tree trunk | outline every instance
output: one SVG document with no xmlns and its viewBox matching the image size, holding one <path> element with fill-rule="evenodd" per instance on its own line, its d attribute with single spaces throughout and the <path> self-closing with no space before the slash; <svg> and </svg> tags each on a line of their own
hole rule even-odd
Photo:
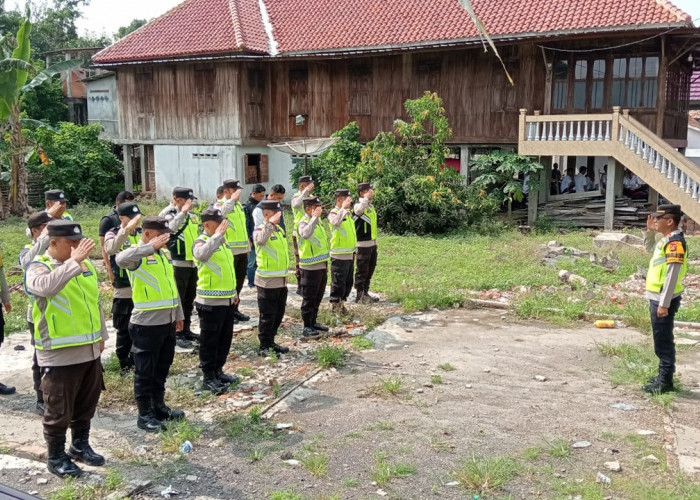
<svg viewBox="0 0 700 500">
<path fill-rule="evenodd" d="M 12 109 L 11 122 L 11 133 L 10 142 L 12 154 L 11 165 L 11 176 L 9 198 L 9 209 L 12 214 L 18 216 L 25 216 L 29 211 L 28 203 L 27 180 L 27 174 L 24 156 L 24 151 L 21 126 L 19 114 L 19 107 L 15 104 Z"/>
</svg>

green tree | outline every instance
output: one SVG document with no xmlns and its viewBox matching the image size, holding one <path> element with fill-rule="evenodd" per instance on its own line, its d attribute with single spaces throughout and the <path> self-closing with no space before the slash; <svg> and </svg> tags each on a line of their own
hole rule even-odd
<svg viewBox="0 0 700 500">
<path fill-rule="evenodd" d="M 123 38 L 127 35 L 143 26 L 147 23 L 147 19 L 133 19 L 129 25 L 120 27 L 115 34 L 114 37 L 116 40 Z"/>
<path fill-rule="evenodd" d="M 121 164 L 112 151 L 112 143 L 99 138 L 102 128 L 98 125 L 79 126 L 65 122 L 60 124 L 57 132 L 44 128 L 38 129 L 34 134 L 34 139 L 49 159 L 48 165 L 43 163 L 37 158 L 30 159 L 30 170 L 41 173 L 46 189 L 59 187 L 64 190 L 70 203 L 88 202 L 103 203 L 114 198 L 120 189 L 122 177 Z"/>
<path fill-rule="evenodd" d="M 326 202 L 334 201 L 334 193 L 337 188 L 353 188 L 350 175 L 355 171 L 360 160 L 363 147 L 359 141 L 359 127 L 356 122 L 351 122 L 342 129 L 333 133 L 331 137 L 339 137 L 338 141 L 310 162 L 308 173 L 314 180 L 315 188 L 313 192 Z M 290 173 L 292 184 L 297 187 L 298 177 L 304 175 L 304 161 L 296 163 Z"/>
<path fill-rule="evenodd" d="M 21 93 L 20 109 L 23 117 L 43 122 L 55 126 L 61 121 L 66 121 L 68 108 L 63 99 L 63 85 L 59 77 L 53 77 L 42 84 L 30 90 Z M 41 71 L 45 68 L 43 61 L 34 61 L 34 67 L 36 71 Z"/>
<path fill-rule="evenodd" d="M 412 232 L 418 234 L 445 232 L 469 222 L 466 203 L 466 188 L 460 174 L 445 165 L 445 158 L 449 151 L 445 143 L 452 135 L 441 100 L 436 93 L 426 92 L 421 98 L 406 101 L 404 106 L 411 121 L 395 120 L 393 132 L 382 132 L 363 149 L 359 167 L 351 176 L 355 182 L 370 181 L 375 187 L 375 202 L 380 222 L 387 230 L 398 233 Z"/>
</svg>

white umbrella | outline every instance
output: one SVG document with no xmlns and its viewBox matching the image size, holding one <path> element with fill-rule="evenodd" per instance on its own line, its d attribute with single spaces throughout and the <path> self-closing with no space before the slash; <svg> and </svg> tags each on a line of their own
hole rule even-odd
<svg viewBox="0 0 700 500">
<path fill-rule="evenodd" d="M 320 138 L 306 139 L 269 144 L 267 146 L 280 151 L 292 155 L 304 155 L 305 163 L 305 174 L 307 174 L 308 160 L 308 156 L 319 154 L 337 142 L 340 139 L 336 137 L 329 137 L 327 138 Z"/>
</svg>

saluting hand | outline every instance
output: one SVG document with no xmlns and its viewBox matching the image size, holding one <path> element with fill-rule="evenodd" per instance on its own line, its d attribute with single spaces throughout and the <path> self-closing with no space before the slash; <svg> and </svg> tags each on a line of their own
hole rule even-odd
<svg viewBox="0 0 700 500">
<path fill-rule="evenodd" d="M 276 213 L 270 217 L 269 221 L 274 224 L 276 225 L 279 224 L 280 221 L 282 216 L 282 212 L 276 212 Z"/>
<path fill-rule="evenodd" d="M 647 231 L 655 231 L 656 227 L 656 220 L 652 215 L 648 215 L 647 219 L 646 228 Z"/>
<path fill-rule="evenodd" d="M 242 189 L 238 189 L 232 194 L 231 199 L 237 202 L 240 198 L 243 191 Z"/>
<path fill-rule="evenodd" d="M 193 201 L 192 199 L 188 199 L 183 206 L 181 210 L 181 212 L 186 213 L 188 213 L 192 207 Z"/>
<path fill-rule="evenodd" d="M 351 197 L 346 197 L 344 201 L 342 203 L 342 207 L 344 210 L 348 210 L 350 208 L 352 201 L 353 201 Z"/>
<path fill-rule="evenodd" d="M 80 263 L 87 259 L 90 253 L 95 247 L 95 242 L 91 239 L 87 238 L 83 238 L 76 247 L 71 249 L 71 258 L 76 261 Z"/>
<path fill-rule="evenodd" d="M 58 218 L 58 212 L 60 211 L 61 207 L 61 202 L 59 201 L 55 201 L 47 210 L 47 212 L 50 216 L 54 218 Z"/>
<path fill-rule="evenodd" d="M 137 214 L 134 218 L 132 218 L 126 226 L 125 231 L 129 234 L 133 233 L 133 232 L 138 226 L 141 218 L 141 214 Z"/>
<path fill-rule="evenodd" d="M 316 185 L 312 182 L 308 184 L 306 189 L 308 193 L 312 193 L 315 186 Z"/>
<path fill-rule="evenodd" d="M 150 240 L 149 244 L 150 243 L 156 251 L 157 251 L 166 246 L 170 239 L 170 234 L 166 233 L 161 235 Z"/>
<path fill-rule="evenodd" d="M 219 224 L 215 232 L 216 235 L 221 235 L 221 236 L 225 235 L 226 232 L 228 228 L 228 221 L 229 220 L 225 219 Z"/>
<path fill-rule="evenodd" d="M 322 206 L 316 206 L 312 211 L 312 215 L 313 217 L 320 218 L 323 212 L 323 210 Z"/>
</svg>

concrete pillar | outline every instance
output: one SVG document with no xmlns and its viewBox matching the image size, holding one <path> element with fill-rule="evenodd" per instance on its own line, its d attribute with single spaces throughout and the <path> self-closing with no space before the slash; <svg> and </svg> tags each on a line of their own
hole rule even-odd
<svg viewBox="0 0 700 500">
<path fill-rule="evenodd" d="M 145 151 L 145 145 L 139 145 L 140 164 L 141 176 L 142 188 L 142 192 L 148 192 L 150 189 L 148 177 L 147 166 L 147 159 Z"/>
<path fill-rule="evenodd" d="M 648 202 L 652 209 L 653 210 L 654 210 L 658 207 L 659 201 L 659 193 L 650 186 L 648 186 Z"/>
<path fill-rule="evenodd" d="M 621 195 L 622 183 L 622 176 L 620 175 L 623 171 L 622 166 L 617 164 L 616 160 L 610 156 L 608 159 L 606 191 L 605 216 L 604 221 L 604 228 L 607 232 L 613 230 L 615 205 L 616 197 L 619 191 Z"/>
<path fill-rule="evenodd" d="M 470 182 L 469 175 L 469 160 L 470 162 L 469 153 L 469 146 L 460 146 L 460 173 L 465 179 L 468 186 Z"/>
<path fill-rule="evenodd" d="M 133 192 L 133 171 L 131 153 L 131 146 L 127 145 L 123 145 L 123 154 L 124 176 L 125 190 L 128 191 Z"/>
</svg>

